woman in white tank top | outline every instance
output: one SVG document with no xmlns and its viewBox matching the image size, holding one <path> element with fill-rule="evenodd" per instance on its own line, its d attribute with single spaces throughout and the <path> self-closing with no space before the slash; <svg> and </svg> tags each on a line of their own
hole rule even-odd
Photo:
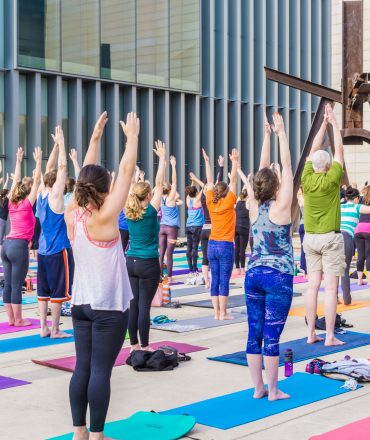
<svg viewBox="0 0 370 440">
<path fill-rule="evenodd" d="M 70 384 L 70 400 L 74 430 L 74 440 L 104 440 L 104 426 L 110 398 L 110 378 L 112 369 L 123 344 L 127 328 L 129 303 L 132 297 L 118 226 L 118 217 L 126 202 L 136 162 L 138 139 L 140 125 L 135 113 L 128 114 L 126 123 L 121 122 L 122 129 L 127 138 L 126 148 L 120 164 L 115 184 L 110 192 L 111 178 L 109 172 L 102 166 L 97 165 L 100 140 L 107 120 L 107 114 L 105 111 L 97 121 L 76 186 L 74 196 L 66 209 L 65 218 L 75 260 L 75 272 L 72 301 L 72 312 L 77 362 Z M 88 405 L 90 409 L 90 435 L 86 426 L 86 414 Z"/>
</svg>

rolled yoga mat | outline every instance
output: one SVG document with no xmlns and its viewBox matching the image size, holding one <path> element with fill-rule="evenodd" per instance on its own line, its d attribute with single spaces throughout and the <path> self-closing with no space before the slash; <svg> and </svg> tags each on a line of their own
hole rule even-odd
<svg viewBox="0 0 370 440">
<path fill-rule="evenodd" d="M 36 348 L 74 342 L 74 338 L 58 339 L 53 339 L 49 337 L 45 338 L 42 338 L 38 335 L 33 335 L 31 336 L 27 336 L 15 338 L 8 339 L 0 341 L 0 353 L 12 352 L 27 349 Z M 66 330 L 65 332 L 73 335 L 73 330 Z"/>
<path fill-rule="evenodd" d="M 38 329 L 40 328 L 40 320 L 38 319 L 30 318 L 26 318 L 33 323 L 29 326 L 16 327 L 18 326 L 11 326 L 6 322 L 4 322 L 0 323 L 0 335 L 5 334 L 24 331 Z M 48 326 L 51 326 L 51 321 L 47 321 Z"/>
<path fill-rule="evenodd" d="M 70 372 L 74 371 L 76 363 L 76 356 L 69 356 L 69 357 L 47 360 L 32 360 L 34 363 L 52 368 Z M 167 345 L 173 347 L 177 349 L 179 353 L 189 353 L 207 350 L 208 348 L 189 344 L 173 342 L 174 341 L 162 341 L 158 342 L 152 343 L 150 345 L 153 349 L 157 349 L 161 346 Z M 125 365 L 126 361 L 130 354 L 130 348 L 126 347 L 121 350 L 114 365 L 117 366 Z"/>
<path fill-rule="evenodd" d="M 337 336 L 346 344 L 339 346 L 324 346 L 324 341 L 313 343 L 315 344 L 307 344 L 307 338 L 303 338 L 286 342 L 280 344 L 280 355 L 279 364 L 280 366 L 284 365 L 284 351 L 287 349 L 292 349 L 293 353 L 293 361 L 296 362 L 313 359 L 363 346 L 370 345 L 370 334 L 351 332 L 346 333 Z M 245 351 L 241 351 L 220 356 L 208 357 L 209 360 L 217 361 L 234 364 L 245 366 L 247 366 L 246 354 Z M 324 338 L 325 334 L 318 335 Z"/>
<path fill-rule="evenodd" d="M 358 440 L 369 440 L 370 436 L 370 417 L 363 419 L 328 432 L 320 435 L 311 436 L 309 440 L 347 440 L 351 439 Z"/>
<path fill-rule="evenodd" d="M 312 375 L 308 373 L 295 373 L 294 375 L 286 379 L 279 381 L 279 389 L 291 396 L 290 399 L 281 400 L 270 402 L 267 398 L 257 399 L 253 398 L 254 389 L 253 388 L 209 399 L 163 412 L 161 413 L 167 415 L 188 414 L 194 417 L 199 424 L 225 430 L 271 416 L 286 411 L 342 394 L 350 392 L 342 387 L 343 382 L 333 380 L 317 375 Z"/>
<path fill-rule="evenodd" d="M 29 382 L 12 378 L 3 376 L 0 376 L 0 390 L 5 389 L 21 386 L 31 384 L 31 382 Z"/>
<path fill-rule="evenodd" d="M 187 415 L 168 416 L 151 412 L 140 411 L 125 419 L 113 422 L 106 423 L 104 427 L 104 434 L 117 440 L 174 440 L 182 438 L 193 429 L 196 422 L 195 418 Z M 74 433 L 70 433 L 60 436 L 51 438 L 48 440 L 72 440 Z"/>
<path fill-rule="evenodd" d="M 183 320 L 169 323 L 161 324 L 152 324 L 150 328 L 154 329 L 168 331 L 172 332 L 181 333 L 197 330 L 208 328 L 212 328 L 217 327 L 245 322 L 247 322 L 246 313 L 231 313 L 234 319 L 230 320 L 216 320 L 213 315 L 211 316 L 202 317 Z"/>
</svg>

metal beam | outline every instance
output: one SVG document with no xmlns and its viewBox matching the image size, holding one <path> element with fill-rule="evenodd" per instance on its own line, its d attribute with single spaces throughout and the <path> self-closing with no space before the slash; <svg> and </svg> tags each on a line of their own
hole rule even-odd
<svg viewBox="0 0 370 440">
<path fill-rule="evenodd" d="M 265 66 L 266 79 L 277 82 L 296 89 L 313 94 L 322 98 L 324 98 L 330 101 L 341 103 L 342 99 L 341 92 L 306 80 L 284 73 L 278 71 Z"/>
</svg>

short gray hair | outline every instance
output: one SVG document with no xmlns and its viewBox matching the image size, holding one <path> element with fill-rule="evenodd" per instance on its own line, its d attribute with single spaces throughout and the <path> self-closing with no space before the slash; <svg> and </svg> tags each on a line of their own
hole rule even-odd
<svg viewBox="0 0 370 440">
<path fill-rule="evenodd" d="M 321 150 L 319 150 L 314 153 L 312 157 L 312 164 L 315 172 L 321 171 L 327 169 L 331 164 L 331 159 L 330 155 L 327 151 Z"/>
</svg>

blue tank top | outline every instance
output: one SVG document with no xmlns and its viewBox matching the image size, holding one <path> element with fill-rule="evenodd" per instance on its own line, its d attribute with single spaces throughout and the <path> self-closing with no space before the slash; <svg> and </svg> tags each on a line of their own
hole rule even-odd
<svg viewBox="0 0 370 440">
<path fill-rule="evenodd" d="M 187 212 L 188 214 L 186 225 L 188 227 L 199 227 L 203 226 L 204 222 L 204 215 L 202 207 L 196 208 L 193 207 L 194 201 L 191 197 L 189 203 L 189 207 Z"/>
<path fill-rule="evenodd" d="M 291 235 L 291 224 L 283 225 L 278 225 L 271 222 L 269 215 L 271 200 L 259 206 L 258 215 L 257 220 L 252 224 L 253 238 L 253 252 L 248 263 L 248 270 L 260 266 L 264 266 L 275 269 L 283 273 L 294 275 L 294 259 Z"/>
<path fill-rule="evenodd" d="M 63 250 L 71 247 L 67 234 L 66 224 L 64 218 L 64 214 L 58 214 L 52 211 L 49 205 L 49 195 L 48 193 L 44 199 L 40 193 L 37 202 L 37 208 L 38 216 L 41 226 L 41 232 L 39 242 L 39 247 L 38 252 L 42 255 L 52 255 L 62 251 Z"/>
<path fill-rule="evenodd" d="M 163 225 L 175 227 L 180 228 L 180 223 L 179 208 L 176 204 L 174 207 L 168 207 L 166 204 L 166 198 L 162 198 L 161 212 L 162 214 L 161 220 L 160 224 Z"/>
<path fill-rule="evenodd" d="M 124 210 L 123 209 L 120 213 L 118 220 L 118 225 L 120 230 L 128 230 L 128 226 Z"/>
</svg>

